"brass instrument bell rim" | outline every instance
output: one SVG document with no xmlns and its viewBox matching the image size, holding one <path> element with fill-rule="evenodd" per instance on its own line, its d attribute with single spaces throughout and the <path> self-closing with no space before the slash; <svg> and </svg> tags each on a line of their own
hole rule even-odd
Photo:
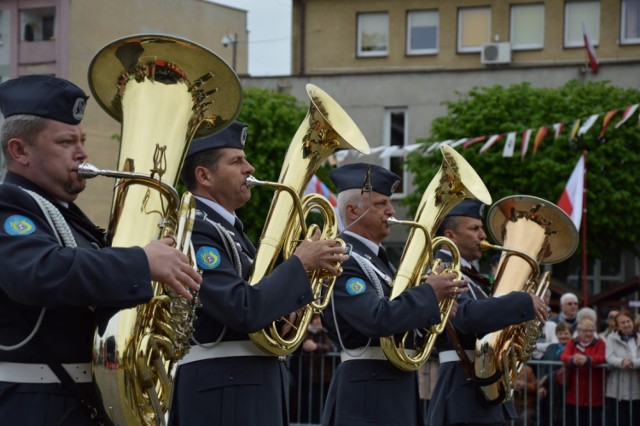
<svg viewBox="0 0 640 426">
<path fill-rule="evenodd" d="M 529 195 L 513 195 L 502 198 L 491 206 L 488 212 L 486 221 L 488 230 L 493 240 L 499 244 L 503 244 L 502 229 L 503 224 L 507 219 L 503 213 L 503 210 L 510 210 L 510 208 L 515 208 L 519 211 L 528 211 L 539 203 L 544 206 L 537 212 L 551 223 L 550 227 L 553 233 L 548 236 L 551 254 L 540 261 L 541 264 L 553 264 L 561 262 L 571 257 L 578 247 L 579 240 L 578 233 L 572 220 L 565 212 L 556 205 L 544 199 Z"/>
<path fill-rule="evenodd" d="M 325 121 L 329 123 L 332 129 L 350 145 L 350 149 L 354 149 L 365 155 L 370 154 L 370 148 L 366 139 L 362 132 L 354 121 L 338 102 L 333 99 L 326 91 L 311 83 L 307 83 L 305 86 L 306 91 L 312 103 L 324 117 Z M 326 116 L 315 102 L 315 98 L 319 95 L 323 105 L 329 114 Z"/>
<path fill-rule="evenodd" d="M 149 33 L 130 35 L 114 40 L 102 47 L 93 57 L 88 69 L 88 82 L 91 93 L 100 107 L 110 116 L 121 123 L 122 119 L 121 109 L 114 101 L 118 92 L 117 83 L 121 75 L 127 71 L 116 55 L 116 51 L 124 45 L 137 43 L 145 49 L 138 58 L 154 58 L 158 60 L 165 59 L 172 63 L 180 60 L 179 66 L 185 69 L 189 82 L 213 72 L 213 77 L 203 84 L 204 90 L 221 89 L 215 93 L 209 94 L 205 100 L 211 103 L 204 108 L 205 119 L 195 132 L 194 139 L 214 134 L 222 130 L 232 123 L 240 113 L 242 104 L 242 89 L 240 81 L 234 70 L 219 56 L 205 47 L 187 39 L 166 34 Z M 220 122 L 212 123 L 209 117 L 220 117 Z M 218 102 L 211 97 L 219 97 Z"/>
<path fill-rule="evenodd" d="M 452 166 L 449 158 L 453 158 L 455 165 L 459 169 L 455 172 L 465 181 L 465 186 L 470 194 L 479 201 L 487 205 L 492 204 L 492 198 L 489 191 L 479 175 L 475 170 L 462 155 L 449 145 L 441 145 L 440 150 L 443 157 L 443 161 L 446 161 L 449 166 Z M 472 188 L 468 186 L 470 181 L 474 183 Z"/>
</svg>

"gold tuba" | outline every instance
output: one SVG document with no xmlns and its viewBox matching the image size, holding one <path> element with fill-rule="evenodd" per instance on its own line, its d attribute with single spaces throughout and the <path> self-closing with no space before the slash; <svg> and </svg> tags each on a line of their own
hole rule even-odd
<svg viewBox="0 0 640 426">
<path fill-rule="evenodd" d="M 491 248 L 503 251 L 494 282 L 494 296 L 504 295 L 514 291 L 527 291 L 541 297 L 548 287 L 550 277 L 548 271 L 540 274 L 540 263 L 551 264 L 567 260 L 575 251 L 578 244 L 577 230 L 569 217 L 557 206 L 541 198 L 523 195 L 516 195 L 502 199 L 490 208 L 487 217 L 487 227 L 493 239 L 503 246 L 497 246 L 486 243 L 484 248 Z M 481 388 L 486 400 L 491 403 L 499 403 L 512 397 L 514 384 L 523 365 L 530 358 L 540 331 L 540 324 L 536 319 L 524 323 L 510 326 L 505 329 L 488 334 L 476 342 L 474 367 L 476 378 L 489 380 L 494 377 L 499 377 L 496 381 Z"/>
<path fill-rule="evenodd" d="M 423 272 L 427 269 L 434 271 L 438 268 L 439 260 L 433 261 L 433 250 L 439 246 L 447 246 L 453 254 L 453 266 L 442 272 L 457 272 L 460 279 L 460 256 L 456 246 L 449 238 L 439 237 L 431 239 L 430 235 L 435 235 L 439 226 L 448 213 L 459 203 L 467 198 L 475 198 L 486 204 L 491 203 L 491 197 L 482 180 L 464 158 L 448 145 L 441 145 L 443 160 L 441 167 L 425 191 L 416 213 L 415 221 L 401 221 L 390 219 L 389 224 L 406 224 L 412 227 L 408 237 L 392 287 L 391 300 L 397 297 L 406 289 L 421 284 Z M 407 371 L 417 370 L 428 358 L 434 346 L 437 336 L 444 331 L 454 300 L 440 301 L 441 323 L 427 330 L 423 345 L 413 354 L 406 349 L 410 332 L 405 332 L 399 340 L 394 336 L 380 338 L 380 344 L 386 356 L 397 368 Z"/>
<path fill-rule="evenodd" d="M 115 247 L 143 246 L 153 240 L 169 235 L 175 236 L 178 247 L 193 260 L 193 250 L 190 240 L 195 211 L 194 201 L 188 192 L 180 199 L 175 187 L 186 152 L 193 137 L 215 133 L 230 124 L 239 113 L 242 95 L 239 81 L 233 70 L 220 58 L 208 50 L 189 41 L 169 36 L 149 34 L 133 36 L 117 40 L 102 48 L 94 57 L 89 68 L 89 83 L 92 93 L 101 107 L 121 124 L 121 141 L 117 171 L 105 171 L 86 164 L 81 166 L 79 174 L 86 178 L 102 175 L 117 178 L 109 226 L 110 244 Z M 93 375 L 104 410 L 110 421 L 117 425 L 164 424 L 169 405 L 175 363 L 188 351 L 197 297 L 190 301 L 178 296 L 170 287 L 153 281 L 154 296 L 148 304 L 120 311 L 110 319 L 105 329 L 97 331 L 94 338 Z"/>
<path fill-rule="evenodd" d="M 295 241 L 312 235 L 318 227 L 313 225 L 307 229 L 305 218 L 308 212 L 314 209 L 319 210 L 324 217 L 325 223 L 321 239 L 332 239 L 338 234 L 336 217 L 332 205 L 323 197 L 314 193 L 300 199 L 308 183 L 322 163 L 338 150 L 355 149 L 364 154 L 370 153 L 368 143 L 357 126 L 339 104 L 325 92 L 313 84 L 306 84 L 306 91 L 311 100 L 308 112 L 293 138 L 286 155 L 278 182 L 265 182 L 250 177 L 248 184 L 252 186 L 270 186 L 276 190 L 262 233 L 249 283 L 254 285 L 271 272 L 281 252 L 284 260 L 291 256 L 296 246 Z M 283 334 L 278 330 L 279 321 L 275 321 L 264 329 L 250 334 L 250 339 L 264 352 L 271 355 L 280 356 L 292 353 L 301 343 L 314 312 L 326 308 L 336 277 L 329 277 L 322 271 L 311 271 L 309 276 L 315 301 L 306 306 L 291 325 L 292 335 Z"/>
</svg>

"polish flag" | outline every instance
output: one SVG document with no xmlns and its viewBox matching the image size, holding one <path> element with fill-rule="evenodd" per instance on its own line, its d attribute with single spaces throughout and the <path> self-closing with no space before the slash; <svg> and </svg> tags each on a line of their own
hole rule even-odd
<svg viewBox="0 0 640 426">
<path fill-rule="evenodd" d="M 575 225 L 577 230 L 580 229 L 583 207 L 584 175 L 585 171 L 584 162 L 584 156 L 581 156 L 571 175 L 563 192 L 557 204 L 560 208 L 570 216 L 572 221 Z"/>
<path fill-rule="evenodd" d="M 592 73 L 596 74 L 598 71 L 599 63 L 597 57 L 596 57 L 594 48 L 589 38 L 584 22 L 582 23 L 583 35 L 584 45 L 587 52 L 589 63 Z"/>
</svg>

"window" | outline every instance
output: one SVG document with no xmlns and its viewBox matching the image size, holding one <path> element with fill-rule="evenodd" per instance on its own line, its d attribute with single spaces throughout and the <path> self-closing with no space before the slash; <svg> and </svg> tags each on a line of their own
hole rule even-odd
<svg viewBox="0 0 640 426">
<path fill-rule="evenodd" d="M 384 144 L 389 148 L 388 155 L 384 155 L 386 163 L 385 167 L 392 171 L 402 178 L 402 180 L 396 189 L 395 196 L 401 196 L 405 195 L 405 184 L 406 178 L 404 166 L 404 152 L 402 149 L 406 145 L 407 135 L 407 122 L 406 118 L 407 112 L 406 108 L 390 108 L 385 111 L 385 125 Z"/>
<path fill-rule="evenodd" d="M 621 9 L 621 33 L 620 40 L 621 44 L 633 44 L 640 43 L 640 0 L 622 0 Z"/>
<path fill-rule="evenodd" d="M 600 5 L 599 1 L 583 1 L 579 2 L 565 3 L 565 20 L 564 47 L 584 47 L 583 28 L 585 28 L 589 36 L 591 43 L 595 46 L 599 44 L 600 21 Z"/>
<path fill-rule="evenodd" d="M 514 5 L 511 7 L 510 36 L 511 46 L 513 50 L 539 49 L 544 47 L 544 4 L 530 4 L 528 5 Z"/>
<path fill-rule="evenodd" d="M 437 11 L 412 11 L 407 14 L 407 55 L 433 54 L 438 52 L 438 27 L 439 15 Z"/>
<path fill-rule="evenodd" d="M 358 15 L 357 22 L 358 33 L 357 48 L 357 56 L 360 57 L 386 56 L 388 53 L 388 13 L 363 13 Z"/>
<path fill-rule="evenodd" d="M 479 7 L 475 8 L 461 8 L 458 12 L 458 43 L 457 48 L 459 52 L 480 52 L 482 45 L 490 42 L 491 36 L 491 9 L 488 7 Z"/>
<path fill-rule="evenodd" d="M 46 7 L 44 8 L 24 9 L 20 10 L 21 32 L 21 41 L 46 41 L 54 39 L 55 33 L 54 23 L 55 21 L 55 7 Z"/>
</svg>

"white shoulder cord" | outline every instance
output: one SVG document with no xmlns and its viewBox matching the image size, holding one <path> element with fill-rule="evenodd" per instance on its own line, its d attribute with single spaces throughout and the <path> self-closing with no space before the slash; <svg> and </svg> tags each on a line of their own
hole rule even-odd
<svg viewBox="0 0 640 426">
<path fill-rule="evenodd" d="M 77 244 L 69 227 L 59 210 L 50 202 L 43 197 L 33 191 L 22 188 L 25 192 L 32 196 L 41 209 L 46 219 L 53 231 L 60 245 L 64 247 L 77 247 Z M 16 350 L 24 346 L 31 341 L 41 326 L 47 308 L 42 307 L 37 322 L 30 334 L 23 341 L 11 346 L 0 345 L 0 350 L 7 351 L 11 351 Z"/>
<path fill-rule="evenodd" d="M 217 230 L 221 237 L 226 250 L 231 256 L 234 263 L 234 267 L 239 275 L 242 276 L 242 266 L 239 253 L 232 237 L 229 231 L 217 222 L 215 222 L 208 218 L 206 213 L 202 211 L 203 215 L 203 219 L 210 224 Z M 204 344 L 197 341 L 192 333 L 191 339 L 197 344 L 195 345 L 205 348 L 211 348 L 218 344 L 226 333 L 227 327 L 225 324 L 222 331 L 217 339 L 213 342 Z"/>
<path fill-rule="evenodd" d="M 350 256 L 354 258 L 368 278 L 372 283 L 377 295 L 381 298 L 385 297 L 379 277 L 374 270 L 371 262 L 355 252 L 351 252 Z M 365 346 L 357 353 L 346 348 L 342 340 L 336 315 L 336 309 L 334 301 L 334 291 L 331 294 L 331 302 L 333 306 L 332 313 L 338 339 L 341 347 L 344 352 L 350 356 L 355 358 L 359 357 L 367 350 L 371 343 L 372 339 L 369 338 Z"/>
</svg>

